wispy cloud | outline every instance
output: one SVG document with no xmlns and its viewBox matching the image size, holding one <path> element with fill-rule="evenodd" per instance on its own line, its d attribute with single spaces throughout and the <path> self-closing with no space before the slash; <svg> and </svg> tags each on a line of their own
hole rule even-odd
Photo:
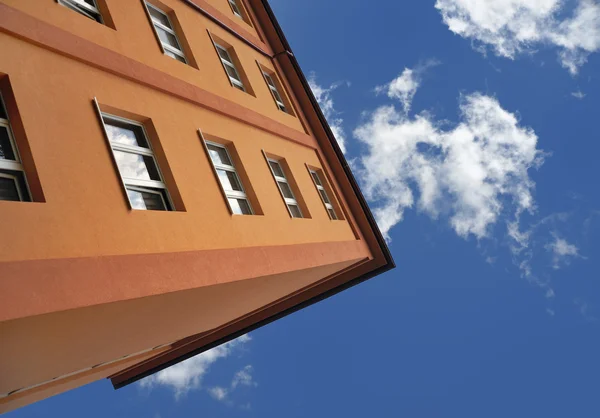
<svg viewBox="0 0 600 418">
<path fill-rule="evenodd" d="M 248 365 L 235 373 L 228 388 L 225 388 L 221 386 L 215 386 L 208 389 L 210 396 L 217 400 L 232 404 L 233 404 L 230 398 L 231 393 L 240 387 L 255 387 L 259 385 L 254 380 L 252 375 L 253 371 L 252 365 Z"/>
<path fill-rule="evenodd" d="M 581 91 L 582 90 L 578 90 L 576 91 L 571 93 L 571 95 L 577 99 L 581 100 L 586 97 L 586 94 Z"/>
<path fill-rule="evenodd" d="M 580 220 L 582 213 L 575 211 L 568 212 L 556 212 L 531 222 L 522 231 L 520 223 L 509 224 L 507 235 L 514 264 L 518 266 L 522 277 L 544 290 L 546 298 L 550 300 L 556 296 L 553 287 L 551 271 L 555 271 L 571 264 L 574 259 L 587 260 L 585 256 L 581 255 L 579 247 L 567 240 L 565 236 L 572 236 L 585 239 L 586 222 Z M 576 232 L 576 225 L 581 222 L 581 233 Z"/>
<path fill-rule="evenodd" d="M 545 247 L 552 255 L 552 266 L 555 270 L 559 269 L 563 265 L 567 265 L 570 263 L 570 259 L 575 258 L 583 258 L 579 253 L 579 249 L 575 245 L 568 242 L 563 238 L 559 237 L 557 233 L 553 232 L 552 234 L 553 238 L 553 241 L 548 243 Z"/>
<path fill-rule="evenodd" d="M 452 32 L 472 41 L 476 49 L 485 53 L 489 48 L 498 56 L 513 59 L 524 53 L 530 54 L 543 47 L 557 48 L 559 62 L 572 74 L 576 74 L 581 66 L 586 62 L 589 55 L 600 50 L 600 4 L 593 0 L 576 0 L 570 1 L 556 0 L 437 0 L 435 6 L 440 12 L 444 22 Z"/>
<path fill-rule="evenodd" d="M 343 126 L 343 120 L 335 109 L 332 94 L 333 91 L 340 87 L 343 83 L 335 83 L 327 87 L 323 87 L 317 83 L 315 74 L 311 74 L 308 81 L 311 89 L 333 133 L 337 140 L 342 152 L 346 153 L 346 138 Z"/>
<path fill-rule="evenodd" d="M 140 386 L 144 388 L 151 389 L 160 386 L 168 388 L 172 390 L 176 398 L 179 398 L 191 390 L 196 390 L 201 389 L 203 380 L 211 368 L 217 361 L 227 358 L 251 340 L 250 336 L 246 334 L 236 339 L 207 351 L 189 359 L 170 367 L 144 379 L 140 382 Z M 218 395 L 218 391 L 214 393 L 209 393 L 213 396 Z"/>
<path fill-rule="evenodd" d="M 588 321 L 593 322 L 598 321 L 598 318 L 594 316 L 591 312 L 591 308 L 587 302 L 581 299 L 578 298 L 574 300 L 574 303 L 577 307 L 581 315 Z"/>
<path fill-rule="evenodd" d="M 238 371 L 234 376 L 231 383 L 231 388 L 234 389 L 239 386 L 254 387 L 258 385 L 253 379 L 252 373 L 254 368 L 250 365 L 246 365 L 243 369 Z"/>
<path fill-rule="evenodd" d="M 228 389 L 222 387 L 216 386 L 208 389 L 208 392 L 210 396 L 219 401 L 224 401 L 227 397 L 228 393 Z"/>
</svg>

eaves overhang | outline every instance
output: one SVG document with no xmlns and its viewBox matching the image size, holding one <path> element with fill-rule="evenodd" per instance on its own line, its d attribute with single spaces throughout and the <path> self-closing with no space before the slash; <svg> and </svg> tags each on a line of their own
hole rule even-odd
<svg viewBox="0 0 600 418">
<path fill-rule="evenodd" d="M 207 332 L 191 336 L 173 345 L 172 349 L 162 353 L 154 358 L 109 377 L 115 389 L 121 388 L 234 339 L 309 306 L 326 299 L 396 267 L 386 242 L 376 223 L 375 219 L 342 151 L 311 89 L 307 79 L 301 69 L 267 0 L 251 0 L 251 4 L 261 6 L 268 17 L 268 21 L 260 23 L 270 24 L 277 35 L 281 48 L 275 48 L 275 57 L 285 56 L 289 61 L 294 73 L 285 75 L 297 77 L 302 86 L 303 92 L 311 103 L 311 111 L 314 111 L 326 135 L 327 144 L 332 150 L 347 179 L 358 204 L 366 220 L 380 256 L 373 260 L 367 260 L 347 269 L 335 277 L 336 285 L 317 294 L 308 294 L 306 298 L 296 298 L 293 304 L 283 301 L 255 314 L 228 325 L 215 332 Z"/>
</svg>

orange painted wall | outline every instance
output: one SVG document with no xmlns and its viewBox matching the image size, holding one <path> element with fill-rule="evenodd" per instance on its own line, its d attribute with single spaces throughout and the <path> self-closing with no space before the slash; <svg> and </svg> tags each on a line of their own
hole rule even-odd
<svg viewBox="0 0 600 418">
<path fill-rule="evenodd" d="M 3 341 L 0 345 L 0 394 L 44 381 L 133 353 L 170 343 L 196 333 L 210 331 L 292 293 L 359 261 L 355 259 L 308 269 L 273 275 L 156 296 L 42 315 L 0 323 L 0 335 Z"/>
<path fill-rule="evenodd" d="M 47 398 L 81 386 L 104 378 L 110 375 L 147 359 L 169 348 L 165 347 L 153 351 L 128 358 L 112 363 L 79 373 L 73 376 L 49 382 L 43 385 L 8 396 L 0 399 L 0 414 L 4 413 Z"/>
<path fill-rule="evenodd" d="M 304 164 L 320 165 L 315 151 L 186 102 L 69 59 L 0 32 L 0 44 L 7 59 L 0 62 L 0 71 L 9 75 L 47 203 L 22 203 L 0 202 L 0 212 L 5 219 L 11 219 L 7 232 L 0 240 L 0 261 L 31 259 L 180 251 L 205 249 L 349 240 L 355 238 L 347 222 L 329 220 Z M 187 211 L 162 213 L 129 210 L 91 101 L 96 95 L 99 103 L 152 118 Z M 265 215 L 230 217 L 196 132 L 198 128 L 209 134 L 233 141 L 252 183 Z M 312 214 L 312 219 L 290 219 L 262 155 L 261 149 L 286 158 Z"/>
<path fill-rule="evenodd" d="M 225 16 L 229 17 L 233 21 L 256 37 L 262 40 L 262 37 L 257 26 L 256 18 L 255 20 L 252 15 L 252 10 L 247 3 L 246 0 L 237 0 L 237 4 L 245 9 L 245 11 L 249 14 L 250 22 L 247 22 L 237 17 L 233 14 L 228 2 L 228 0 L 194 0 L 196 4 L 201 5 L 207 3 L 219 11 Z"/>
<path fill-rule="evenodd" d="M 226 98 L 258 111 L 278 121 L 301 131 L 302 127 L 297 118 L 278 111 L 269 91 L 254 61 L 264 56 L 180 0 L 162 0 L 162 3 L 171 8 L 175 12 L 198 65 L 198 69 L 179 62 L 163 54 L 157 42 L 152 28 L 145 13 L 141 0 L 105 0 L 115 24 L 116 30 L 100 24 L 60 5 L 54 0 L 37 0 L 33 1 L 11 0 L 1 0 L 0 2 L 90 41 L 184 80 Z M 257 97 L 254 97 L 231 87 L 208 35 L 207 29 L 233 46 L 241 61 Z M 210 4 L 235 18 L 226 0 L 208 0 Z"/>
<path fill-rule="evenodd" d="M 0 202 L 0 219 L 6 219 L 0 239 L 0 317 L 8 319 L 0 323 L 0 353 L 0 394 L 195 334 L 237 323 L 248 316 L 300 291 L 312 292 L 313 284 L 352 265 L 379 257 L 367 246 L 328 165 L 298 106 L 293 117 L 278 110 L 256 62 L 278 71 L 280 68 L 268 55 L 274 53 L 251 26 L 239 23 L 266 54 L 253 48 L 180 0 L 160 0 L 175 12 L 199 68 L 190 67 L 162 54 L 140 0 L 105 0 L 116 30 L 85 18 L 51 0 L 0 0 L 0 75 L 8 76 L 46 202 Z M 95 96 L 103 108 L 118 109 L 152 121 L 185 210 L 174 212 L 130 211 L 92 100 Z M 259 216 L 231 216 L 197 133 L 198 128 L 208 137 L 233 144 L 264 214 Z M 262 153 L 284 157 L 312 218 L 291 220 Z M 234 47 L 255 95 L 243 93 L 230 85 L 208 35 L 208 31 Z M 344 209 L 344 220 L 331 222 L 306 166 L 322 167 L 328 174 Z M 208 3 L 218 15 L 234 17 L 226 0 L 194 0 L 198 5 Z M 222 272 L 212 265 L 198 270 L 208 259 L 202 251 L 216 249 L 226 271 Z M 91 374 L 84 379 L 36 393 L 52 394 L 89 381 Z M 111 51 L 135 61 L 119 60 L 119 69 L 101 68 L 110 63 Z M 263 252 L 248 262 L 229 248 Z M 40 398 L 33 394 L 11 403 L 11 408 Z M 177 86 L 177 93 L 160 92 L 160 86 Z M 40 274 L 40 262 L 55 266 Z M 102 54 L 104 62 L 91 64 L 95 54 Z M 285 92 L 296 106 L 298 100 L 288 88 Z M 134 75 L 118 75 L 125 65 Z M 19 22 L 27 22 L 27 30 L 18 31 Z M 192 97 L 208 97 L 207 92 L 217 95 L 203 101 Z M 278 74 L 284 86 L 289 83 L 279 70 Z M 94 379 L 109 375 L 94 371 Z M 354 191 L 347 194 L 356 206 Z M 139 261 L 149 256 L 155 264 Z M 188 264 L 176 265 L 184 258 Z"/>
</svg>

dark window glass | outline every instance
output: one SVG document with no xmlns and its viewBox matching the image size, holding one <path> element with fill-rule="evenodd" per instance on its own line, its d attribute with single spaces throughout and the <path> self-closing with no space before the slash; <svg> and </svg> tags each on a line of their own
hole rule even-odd
<svg viewBox="0 0 600 418">
<path fill-rule="evenodd" d="M 151 16 L 152 20 L 153 20 L 171 29 L 172 29 L 169 20 L 166 15 L 158 11 L 152 7 L 148 5 L 148 10 Z"/>
<path fill-rule="evenodd" d="M 219 46 L 217 46 L 217 51 L 221 58 L 229 62 L 233 62 L 232 61 L 227 50 Z"/>
<path fill-rule="evenodd" d="M 283 103 L 283 100 L 279 93 L 276 89 L 272 89 L 272 91 L 277 101 Z"/>
<path fill-rule="evenodd" d="M 266 73 L 264 73 L 265 78 L 267 82 L 271 87 L 275 87 L 274 83 L 270 75 Z"/>
<path fill-rule="evenodd" d="M 224 64 L 225 68 L 228 75 L 241 83 L 240 77 L 239 76 L 235 68 L 227 64 Z"/>
<path fill-rule="evenodd" d="M 323 199 L 325 203 L 329 204 L 331 203 L 326 192 L 323 189 L 319 189 L 319 193 L 321 194 L 322 198 Z"/>
<path fill-rule="evenodd" d="M 311 172 L 311 174 L 314 180 L 317 185 L 322 186 L 322 184 L 319 177 L 316 172 Z"/>
<path fill-rule="evenodd" d="M 273 161 L 269 161 L 269 163 L 276 177 L 285 177 L 283 172 L 279 163 Z"/>
<path fill-rule="evenodd" d="M 165 43 L 178 50 L 182 50 L 181 49 L 175 36 L 172 34 L 159 27 L 156 27 L 157 32 L 160 39 L 163 43 Z"/>
<path fill-rule="evenodd" d="M 13 150 L 10 140 L 8 128 L 4 126 L 0 126 L 0 159 L 13 160 L 17 160 Z"/>
<path fill-rule="evenodd" d="M 19 194 L 18 186 L 16 180 L 12 178 L 2 177 L 0 174 L 0 200 L 9 201 L 21 201 Z"/>
<path fill-rule="evenodd" d="M 281 189 L 281 191 L 285 198 L 291 199 L 295 199 L 294 198 L 293 194 L 288 184 L 283 182 L 278 182 L 279 186 Z"/>
<path fill-rule="evenodd" d="M 302 215 L 300 209 L 295 205 L 288 205 L 288 206 L 293 218 L 302 218 Z"/>
<path fill-rule="evenodd" d="M 217 170 L 218 175 L 221 183 L 225 191 L 243 191 L 240 183 L 235 173 L 230 171 L 221 170 Z"/>
<path fill-rule="evenodd" d="M 248 215 L 252 214 L 250 207 L 248 203 L 245 199 L 241 199 L 229 198 L 228 200 L 231 206 L 232 210 L 234 214 L 244 214 Z"/>
</svg>

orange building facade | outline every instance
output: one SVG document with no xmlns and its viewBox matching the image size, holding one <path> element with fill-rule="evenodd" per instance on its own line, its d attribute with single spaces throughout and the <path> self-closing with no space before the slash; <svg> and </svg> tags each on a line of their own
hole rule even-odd
<svg viewBox="0 0 600 418">
<path fill-rule="evenodd" d="M 395 266 L 337 144 L 266 1 L 262 0 L 0 0 L 0 220 L 0 413 L 10 410 L 102 378 L 110 378 L 115 387 L 121 387 L 325 298 Z"/>
</svg>

